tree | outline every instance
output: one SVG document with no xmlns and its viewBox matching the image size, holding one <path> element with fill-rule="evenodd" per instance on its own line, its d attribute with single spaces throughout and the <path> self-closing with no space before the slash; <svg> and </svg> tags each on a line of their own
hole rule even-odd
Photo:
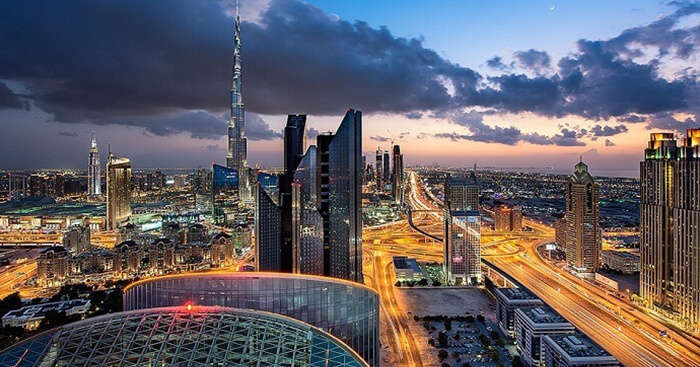
<svg viewBox="0 0 700 367">
<path fill-rule="evenodd" d="M 512 367 L 525 367 L 520 356 L 514 356 L 512 361 L 511 363 Z"/>
<path fill-rule="evenodd" d="M 505 345 L 504 341 L 500 337 L 495 340 L 495 345 L 499 346 L 500 347 L 504 347 Z"/>
<path fill-rule="evenodd" d="M 490 340 L 486 335 L 482 334 L 480 334 L 479 337 L 479 339 L 484 348 L 490 346 Z"/>
<path fill-rule="evenodd" d="M 497 340 L 496 339 L 500 338 L 500 337 L 499 333 L 495 330 L 493 330 L 490 332 L 490 336 L 493 340 Z"/>
<path fill-rule="evenodd" d="M 434 346 L 435 346 L 435 340 L 431 338 L 430 338 L 428 342 L 429 345 Z"/>
<path fill-rule="evenodd" d="M 0 315 L 4 316 L 8 312 L 15 309 L 22 307 L 22 301 L 19 292 L 15 292 L 7 296 L 0 301 Z"/>
<path fill-rule="evenodd" d="M 476 316 L 477 321 L 478 321 L 482 323 L 486 320 L 485 319 L 483 315 L 480 314 Z"/>
<path fill-rule="evenodd" d="M 438 334 L 438 338 L 439 346 L 443 348 L 446 347 L 447 347 L 448 339 L 447 333 L 446 331 L 442 331 Z"/>
<path fill-rule="evenodd" d="M 442 361 L 448 357 L 448 353 L 445 349 L 441 349 L 438 353 L 438 357 L 440 361 Z"/>
<path fill-rule="evenodd" d="M 460 340 L 461 336 L 458 332 L 454 337 L 455 340 Z"/>
<path fill-rule="evenodd" d="M 438 280 L 434 280 L 432 284 L 434 287 L 438 287 L 441 286 L 441 282 Z"/>
<path fill-rule="evenodd" d="M 428 280 L 425 278 L 423 278 L 418 281 L 417 285 L 422 286 L 427 286 L 428 284 Z"/>
<path fill-rule="evenodd" d="M 470 363 L 468 362 L 466 362 L 462 364 L 462 367 L 471 367 Z"/>
<path fill-rule="evenodd" d="M 468 315 L 467 317 L 466 315 L 465 321 L 469 323 L 473 323 L 475 320 L 474 316 L 470 315 Z"/>
<path fill-rule="evenodd" d="M 452 355 L 454 357 L 452 358 L 459 359 L 460 355 L 460 353 L 456 351 L 454 351 Z"/>
<path fill-rule="evenodd" d="M 398 281 L 394 284 L 396 287 L 401 287 L 401 283 L 402 282 Z"/>
<path fill-rule="evenodd" d="M 450 367 L 450 364 L 446 363 L 442 363 L 441 366 L 442 367 Z"/>
<path fill-rule="evenodd" d="M 451 326 L 451 319 L 447 318 L 444 321 L 444 325 L 446 330 L 448 330 L 448 331 L 452 329 Z"/>
</svg>

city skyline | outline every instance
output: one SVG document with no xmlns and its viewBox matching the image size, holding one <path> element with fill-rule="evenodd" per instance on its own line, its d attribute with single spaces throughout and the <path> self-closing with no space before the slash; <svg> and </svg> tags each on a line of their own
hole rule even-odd
<svg viewBox="0 0 700 367">
<path fill-rule="evenodd" d="M 513 4 L 524 13 L 523 19 L 498 20 L 490 24 L 475 20 L 476 14 L 496 14 L 505 6 L 437 4 L 433 10 L 434 16 L 445 21 L 450 32 L 441 32 L 420 19 L 416 27 L 406 26 L 417 20 L 410 11 L 426 8 L 418 2 L 408 2 L 407 9 L 387 18 L 385 12 L 398 10 L 387 4 L 359 7 L 340 2 L 241 2 L 242 32 L 251 39 L 244 46 L 247 122 L 250 166 L 282 166 L 280 145 L 286 113 L 308 113 L 310 134 L 332 130 L 339 108 L 353 107 L 363 111 L 368 122 L 362 143 L 368 156 L 378 144 L 389 148 L 391 140 L 401 145 L 407 157 L 406 166 L 437 163 L 446 166 L 549 167 L 567 169 L 583 155 L 594 175 L 607 171 L 612 175 L 633 175 L 648 131 L 683 130 L 697 121 L 696 47 L 692 40 L 698 13 L 698 3 L 615 3 L 614 10 L 630 14 L 623 20 L 610 16 L 607 9 L 571 4 Z M 94 53 L 122 60 L 130 85 L 107 77 L 111 69 L 98 56 L 85 66 L 88 73 L 103 73 L 104 91 L 76 103 L 73 99 L 91 91 L 83 79 L 72 72 L 70 63 L 57 56 L 53 65 L 43 65 L 40 57 L 26 63 L 34 68 L 19 66 L 15 55 L 1 58 L 0 118 L 6 125 L 1 154 L 6 157 L 37 138 L 44 143 L 17 159 L 0 162 L 1 168 L 83 168 L 84 152 L 77 147 L 94 132 L 101 144 L 111 144 L 116 151 L 128 151 L 136 167 L 192 167 L 226 163 L 226 101 L 220 85 L 231 77 L 230 31 L 235 16 L 231 6 L 199 2 L 182 8 L 199 12 L 209 22 L 193 35 L 193 39 L 214 43 L 216 51 L 189 44 L 178 33 L 201 24 L 183 11 L 171 16 L 183 25 L 169 30 L 155 28 L 148 31 L 172 36 L 173 41 L 154 48 L 171 52 L 201 52 L 203 65 L 188 57 L 168 60 L 181 75 L 176 77 L 139 62 L 124 49 L 105 50 L 95 46 Z M 335 57 L 344 55 L 334 49 L 361 34 L 357 53 L 345 63 L 311 73 L 301 64 L 313 62 L 312 42 L 333 47 Z M 360 81 L 377 77 L 386 86 L 375 93 L 390 93 L 391 99 L 354 89 L 332 90 L 318 78 L 345 73 Z M 284 74 L 268 72 L 277 66 L 257 44 L 271 40 L 275 32 L 286 32 L 299 49 L 278 48 L 280 59 L 301 60 L 291 64 Z M 427 90 L 377 76 L 388 71 L 357 57 L 372 51 L 408 83 L 419 81 L 436 90 Z M 573 82 L 573 70 L 584 71 L 580 86 L 597 85 L 590 95 L 566 89 L 566 81 Z M 169 88 L 144 87 L 144 72 L 172 79 Z M 313 100 L 288 91 L 313 83 L 323 99 Z M 572 14 L 595 15 L 601 29 L 586 29 Z M 142 9 L 144 16 L 160 23 L 159 2 Z M 75 36 L 73 28 L 67 27 L 64 35 L 93 48 L 93 39 Z M 399 63 L 392 54 L 427 55 L 434 65 L 410 57 Z M 547 26 L 558 27 L 567 20 L 576 24 L 554 36 L 544 30 Z M 475 23 L 457 25 L 451 12 L 462 14 Z M 46 14 L 41 27 L 60 24 L 61 20 Z M 128 93 L 138 87 L 145 94 L 138 100 L 118 92 Z M 518 34 L 528 27 L 535 27 L 531 41 Z M 30 12 L 20 7 L 11 11 L 20 20 Z M 22 40 L 40 42 L 41 29 Z M 110 112 L 103 110 L 106 92 L 114 106 Z M 305 33 L 304 23 L 313 24 L 316 34 L 312 37 Z M 112 23 L 106 20 L 93 36 L 109 30 Z M 623 81 L 636 87 L 631 91 L 614 87 Z M 518 94 L 518 88 L 530 88 L 538 93 Z M 5 22 L 8 31 L 17 29 L 17 22 Z M 124 11 L 136 10 L 136 4 L 124 3 Z M 273 24 L 274 17 L 289 19 L 287 23 Z M 56 81 L 75 87 L 68 93 Z M 106 161 L 105 148 L 101 146 L 102 162 Z M 537 19 L 541 24 L 533 25 L 527 19 Z"/>
</svg>

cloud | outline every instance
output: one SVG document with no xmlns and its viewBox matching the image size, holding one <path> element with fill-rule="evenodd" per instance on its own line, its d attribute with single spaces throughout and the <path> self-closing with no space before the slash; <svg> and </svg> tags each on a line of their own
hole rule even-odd
<svg viewBox="0 0 700 367">
<path fill-rule="evenodd" d="M 616 145 L 613 141 L 609 139 L 605 139 L 605 146 L 607 147 L 611 147 Z"/>
<path fill-rule="evenodd" d="M 523 68 L 534 71 L 539 73 L 545 70 L 550 68 L 551 59 L 548 53 L 544 51 L 539 51 L 534 49 L 530 49 L 526 51 L 519 51 L 514 53 L 514 56 L 520 66 Z"/>
<path fill-rule="evenodd" d="M 498 56 L 494 56 L 493 58 L 487 60 L 486 62 L 489 67 L 496 70 L 500 70 L 503 71 L 512 69 L 513 65 L 512 62 L 510 65 L 506 65 L 503 61 L 502 57 Z"/>
<path fill-rule="evenodd" d="M 224 151 L 226 150 L 222 147 L 221 146 L 212 144 L 213 145 L 207 145 L 203 148 L 206 148 L 204 149 L 210 152 L 219 152 Z"/>
<path fill-rule="evenodd" d="M 590 131 L 591 135 L 596 137 L 611 136 L 617 135 L 629 131 L 625 125 L 619 125 L 611 127 L 607 126 L 595 125 Z"/>
<path fill-rule="evenodd" d="M 23 108 L 23 104 L 19 97 L 12 92 L 4 83 L 0 82 L 0 109 L 9 108 L 18 109 Z"/>
<path fill-rule="evenodd" d="M 659 114 L 652 116 L 647 126 L 647 129 L 670 130 L 678 132 L 685 132 L 686 129 L 691 128 L 698 126 L 698 122 L 697 117 L 687 117 L 684 119 L 679 120 L 671 114 L 667 113 Z"/>
<path fill-rule="evenodd" d="M 247 113 L 246 116 L 246 134 L 249 140 L 268 140 L 281 139 L 283 136 L 281 132 L 272 130 L 267 122 L 262 119 L 259 115 L 251 113 Z"/>
<path fill-rule="evenodd" d="M 370 139 L 379 142 L 387 142 L 391 140 L 390 138 L 382 136 L 371 136 Z"/>
<path fill-rule="evenodd" d="M 413 111 L 411 112 L 405 113 L 404 116 L 409 119 L 418 119 L 422 118 L 423 114 L 420 112 Z"/>
<path fill-rule="evenodd" d="M 75 132 L 62 131 L 58 132 L 59 137 L 60 136 L 69 137 L 76 137 L 79 135 Z"/>
</svg>

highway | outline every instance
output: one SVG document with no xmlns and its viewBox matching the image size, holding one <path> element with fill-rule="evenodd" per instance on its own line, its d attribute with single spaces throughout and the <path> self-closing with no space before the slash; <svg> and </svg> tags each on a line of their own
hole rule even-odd
<svg viewBox="0 0 700 367">
<path fill-rule="evenodd" d="M 554 236 L 551 227 L 529 220 L 523 222 L 537 232 L 537 236 L 532 235 L 519 239 L 517 252 L 508 251 L 510 256 L 494 256 L 498 251 L 490 253 L 484 251 L 482 255 L 531 290 L 581 330 L 602 346 L 627 366 L 700 366 L 699 345 L 696 337 L 669 330 L 669 338 L 659 339 L 658 332 L 669 328 L 650 316 L 637 310 L 628 303 L 613 296 L 593 285 L 569 274 L 555 270 L 536 254 L 535 249 L 538 244 Z M 416 209 L 425 210 L 438 210 L 437 205 L 427 199 L 416 174 L 410 172 L 408 203 Z M 427 248 L 423 246 L 426 255 L 424 259 L 434 260 L 441 257 L 441 248 Z M 441 222 L 439 213 L 430 213 L 435 223 Z M 418 249 L 405 247 L 403 251 L 417 253 Z M 493 242 L 483 240 L 483 245 L 493 246 Z"/>
<path fill-rule="evenodd" d="M 37 266 L 36 260 L 30 260 L 18 265 L 8 266 L 5 270 L 0 273 L 0 299 L 1 299 L 15 292 L 19 291 L 19 288 L 23 282 L 32 277 L 36 276 Z M 23 293 L 26 290 L 22 289 Z"/>
</svg>

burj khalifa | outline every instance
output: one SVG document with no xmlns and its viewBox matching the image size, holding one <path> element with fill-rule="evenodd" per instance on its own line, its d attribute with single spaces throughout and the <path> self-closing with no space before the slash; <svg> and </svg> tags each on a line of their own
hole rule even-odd
<svg viewBox="0 0 700 367">
<path fill-rule="evenodd" d="M 240 177 L 247 177 L 247 139 L 245 133 L 245 115 L 244 106 L 242 98 L 242 81 L 240 51 L 241 44 L 240 35 L 240 17 L 237 15 L 234 26 L 233 65 L 233 71 L 232 86 L 230 92 L 230 116 L 228 128 L 228 152 L 226 162 L 228 168 L 236 169 Z"/>
</svg>

